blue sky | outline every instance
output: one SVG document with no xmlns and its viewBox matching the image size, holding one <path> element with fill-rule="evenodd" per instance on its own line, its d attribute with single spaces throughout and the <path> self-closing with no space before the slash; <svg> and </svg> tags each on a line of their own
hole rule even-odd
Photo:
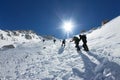
<svg viewBox="0 0 120 80">
<path fill-rule="evenodd" d="M 78 34 L 82 31 L 80 30 L 88 30 L 94 27 L 97 27 L 101 25 L 101 21 L 106 19 L 110 20 L 120 15 L 120 0 L 0 0 L 0 29 L 7 30 L 32 30 L 36 32 L 37 34 L 46 35 L 53 35 L 58 38 L 66 38 L 66 34 L 65 33 L 60 27 L 64 20 L 69 20 L 70 18 L 73 22 L 74 20 L 75 27 L 72 32 L 71 36 Z"/>
</svg>

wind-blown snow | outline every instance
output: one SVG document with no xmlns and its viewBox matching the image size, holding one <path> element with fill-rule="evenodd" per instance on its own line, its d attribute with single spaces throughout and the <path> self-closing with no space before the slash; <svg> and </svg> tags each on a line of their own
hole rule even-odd
<svg viewBox="0 0 120 80">
<path fill-rule="evenodd" d="M 47 40 L 43 43 L 41 39 L 28 40 L 24 39 L 24 41 L 20 43 L 17 37 L 18 41 L 11 41 L 11 39 L 9 36 L 8 40 L 0 40 L 1 42 L 0 44 L 2 48 L 2 46 L 10 44 L 15 45 L 15 48 L 7 49 L 2 49 L 0 51 L 0 80 L 120 80 L 120 32 L 119 34 L 120 26 L 120 16 L 111 21 L 100 28 L 96 30 L 92 31 L 92 33 L 87 34 L 88 40 L 88 44 L 90 51 L 86 52 L 82 49 L 81 48 L 81 52 L 78 53 L 75 48 L 73 43 L 68 40 L 65 47 L 61 47 L 61 41 L 57 39 L 56 43 L 53 42 L 53 40 Z M 0 31 L 1 33 L 5 35 L 5 31 Z"/>
</svg>

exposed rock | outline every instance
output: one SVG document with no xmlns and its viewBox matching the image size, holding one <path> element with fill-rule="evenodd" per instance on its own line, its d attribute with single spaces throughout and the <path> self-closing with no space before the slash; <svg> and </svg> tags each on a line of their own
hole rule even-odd
<svg viewBox="0 0 120 80">
<path fill-rule="evenodd" d="M 15 31 L 13 31 L 14 36 L 19 36 L 19 32 Z"/>
<path fill-rule="evenodd" d="M 2 50 L 15 48 L 15 46 L 11 44 L 12 45 L 4 45 L 2 48 Z"/>
<path fill-rule="evenodd" d="M 30 35 L 26 34 L 25 37 L 27 39 L 32 39 L 32 37 Z"/>
<path fill-rule="evenodd" d="M 3 35 L 4 34 L 0 34 L 0 39 L 4 40 L 5 39 Z"/>
</svg>

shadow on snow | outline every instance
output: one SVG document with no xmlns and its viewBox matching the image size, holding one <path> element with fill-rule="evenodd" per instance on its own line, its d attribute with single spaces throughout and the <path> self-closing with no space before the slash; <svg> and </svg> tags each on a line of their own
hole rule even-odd
<svg viewBox="0 0 120 80">
<path fill-rule="evenodd" d="M 63 46 L 62 45 L 58 51 L 58 54 L 62 54 L 64 52 L 64 48 L 66 47 Z"/>
<path fill-rule="evenodd" d="M 93 72 L 96 65 L 96 64 L 91 61 L 87 56 L 82 53 L 80 53 L 81 58 L 82 57 L 84 64 L 85 68 L 84 66 L 85 70 L 84 72 L 80 72 L 79 69 L 75 68 L 72 69 L 73 73 L 79 77 L 84 78 L 84 80 L 90 80 L 90 79 L 94 74 L 95 76 L 94 72 Z"/>
<path fill-rule="evenodd" d="M 89 56 L 92 56 L 100 62 L 100 64 L 98 65 L 92 62 L 85 54 L 81 53 L 80 54 L 81 58 L 82 57 L 84 64 L 85 71 L 83 72 L 82 72 L 77 68 L 72 68 L 73 74 L 79 77 L 84 79 L 85 80 L 119 80 L 120 78 L 120 71 L 119 73 L 120 69 L 120 65 L 118 65 L 118 64 L 114 62 L 110 62 L 107 58 L 102 58 L 104 57 L 101 58 L 98 56 L 90 52 L 87 52 Z"/>
</svg>

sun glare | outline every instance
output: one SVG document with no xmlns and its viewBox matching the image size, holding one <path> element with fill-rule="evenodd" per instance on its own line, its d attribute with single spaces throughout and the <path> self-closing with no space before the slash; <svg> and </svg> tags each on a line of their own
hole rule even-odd
<svg viewBox="0 0 120 80">
<path fill-rule="evenodd" d="M 63 24 L 63 29 L 67 32 L 71 32 L 73 27 L 73 23 L 70 21 L 65 21 Z"/>
</svg>

